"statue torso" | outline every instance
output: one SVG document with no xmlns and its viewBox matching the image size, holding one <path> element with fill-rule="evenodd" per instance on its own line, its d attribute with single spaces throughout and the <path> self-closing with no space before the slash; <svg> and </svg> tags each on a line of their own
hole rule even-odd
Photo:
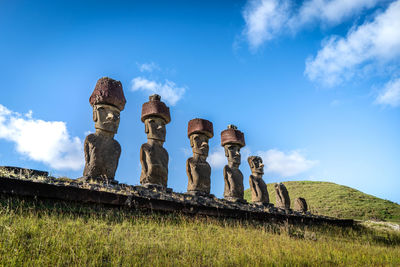
<svg viewBox="0 0 400 267">
<path fill-rule="evenodd" d="M 227 165 L 224 168 L 224 178 L 225 182 L 224 197 L 232 197 L 236 198 L 243 199 L 244 195 L 243 176 L 242 172 L 237 168 L 232 168 Z"/>
<path fill-rule="evenodd" d="M 84 146 L 85 148 L 85 156 L 88 160 L 85 165 L 84 176 L 90 177 L 114 179 L 115 173 L 117 168 L 120 155 L 121 151 L 121 146 L 117 141 L 112 138 L 101 135 L 91 134 L 86 137 Z"/>
<path fill-rule="evenodd" d="M 250 182 L 252 193 L 252 202 L 269 202 L 269 197 L 266 184 L 262 178 L 257 178 L 252 175 L 250 175 L 249 184 Z"/>
<path fill-rule="evenodd" d="M 142 165 L 142 171 L 140 179 L 142 185 L 147 183 L 161 185 L 166 187 L 168 178 L 168 164 L 169 158 L 168 153 L 162 146 L 158 145 L 151 145 L 147 143 L 142 145 L 141 150 L 145 158 L 143 159 L 146 163 L 147 167 L 147 173 Z"/>
<path fill-rule="evenodd" d="M 189 181 L 187 190 L 190 191 L 201 191 L 206 193 L 210 193 L 210 182 L 211 168 L 209 164 L 205 161 L 197 161 L 193 159 L 195 158 L 190 157 L 187 161 L 188 166 L 190 169 L 191 180 L 189 176 Z"/>
</svg>

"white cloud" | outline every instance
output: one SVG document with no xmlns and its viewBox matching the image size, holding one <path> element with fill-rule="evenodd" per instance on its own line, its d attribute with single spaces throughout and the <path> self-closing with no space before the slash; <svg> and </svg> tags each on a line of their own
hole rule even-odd
<svg viewBox="0 0 400 267">
<path fill-rule="evenodd" d="M 225 155 L 225 152 L 223 147 L 218 147 L 213 150 L 213 152 L 209 154 L 207 161 L 208 161 L 212 168 L 216 168 L 218 169 L 223 167 L 228 164 L 228 161 Z M 242 164 L 247 163 L 247 159 L 248 157 L 251 153 L 250 149 L 247 147 L 245 147 L 240 150 Z"/>
<path fill-rule="evenodd" d="M 245 8 L 243 12 L 243 16 L 246 22 L 246 26 L 244 32 L 252 48 L 254 49 L 256 48 L 266 41 L 270 40 L 280 33 L 281 30 L 285 23 L 288 19 L 288 1 L 272 0 L 252 0 L 247 3 Z"/>
<path fill-rule="evenodd" d="M 391 80 L 387 83 L 386 84 L 383 89 L 378 96 L 375 102 L 375 103 L 384 105 L 388 105 L 394 107 L 400 106 L 400 78 L 399 78 Z"/>
<path fill-rule="evenodd" d="M 304 155 L 300 151 L 296 150 L 285 153 L 276 149 L 271 149 L 267 151 L 258 151 L 256 154 L 260 156 L 263 160 L 264 165 L 265 165 L 264 169 L 265 173 L 277 174 L 283 177 L 289 177 L 297 175 L 306 171 L 310 169 L 318 163 L 318 161 L 306 159 Z"/>
<path fill-rule="evenodd" d="M 30 119 L 32 119 L 33 111 L 31 110 L 29 110 L 28 113 L 24 114 L 25 116 L 26 117 Z"/>
<path fill-rule="evenodd" d="M 307 171 L 316 165 L 319 161 L 306 159 L 305 155 L 304 155 L 298 150 L 294 150 L 287 153 L 281 151 L 276 149 L 272 149 L 265 151 L 259 151 L 255 154 L 261 156 L 265 165 L 264 169 L 265 173 L 276 175 L 283 177 L 291 177 L 302 173 Z M 209 154 L 208 160 L 207 160 L 213 169 L 219 169 L 223 167 L 228 164 L 227 158 L 225 156 L 224 147 L 217 147 L 213 152 Z M 252 153 L 250 149 L 245 146 L 241 151 L 242 165 L 247 165 L 247 159 Z"/>
<path fill-rule="evenodd" d="M 340 23 L 347 18 L 352 16 L 360 12 L 365 9 L 374 7 L 380 0 L 307 0 L 309 1 L 304 1 L 297 14 L 297 15 L 291 18 L 290 26 L 296 28 L 303 26 L 306 24 L 316 21 L 319 21 L 324 24 L 335 25 Z"/>
<path fill-rule="evenodd" d="M 42 162 L 57 170 L 67 169 L 78 170 L 82 167 L 84 162 L 83 151 L 83 146 L 81 140 L 77 137 L 70 137 L 66 127 L 65 122 L 57 121 L 47 121 L 32 119 L 32 113 L 31 111 L 23 116 L 6 108 L 6 107 L 0 104 L 0 138 L 15 143 L 17 152 L 23 154 L 32 160 Z"/>
<path fill-rule="evenodd" d="M 336 25 L 366 9 L 374 7 L 380 0 L 306 0 L 300 6 L 296 5 L 296 1 L 290 0 L 249 0 L 245 6 L 243 13 L 243 17 L 245 21 L 246 25 L 243 33 L 246 37 L 250 45 L 251 49 L 255 50 L 265 42 L 270 40 L 285 32 L 296 32 L 300 30 L 305 26 L 317 22 L 327 26 L 331 26 Z"/>
<path fill-rule="evenodd" d="M 218 147 L 216 150 L 209 154 L 209 155 L 207 160 L 211 166 L 213 168 L 217 168 L 215 169 L 221 168 L 227 164 L 227 160 L 225 156 L 224 148 L 222 147 Z"/>
<path fill-rule="evenodd" d="M 167 80 L 163 83 L 158 83 L 158 82 L 141 77 L 137 77 L 132 80 L 132 85 L 131 90 L 134 91 L 140 90 L 149 92 L 153 94 L 155 93 L 161 95 L 162 99 L 168 102 L 169 104 L 174 105 L 182 98 L 186 90 L 186 87 L 177 87 L 175 83 L 171 81 Z"/>
<path fill-rule="evenodd" d="M 247 147 L 243 147 L 240 151 L 241 155 L 241 159 L 242 163 L 240 164 L 248 164 L 247 158 L 251 155 L 251 151 L 249 147 L 245 146 Z"/>
<path fill-rule="evenodd" d="M 391 62 L 399 58 L 400 54 L 400 0 L 398 0 L 390 5 L 384 12 L 376 16 L 374 20 L 366 23 L 349 31 L 345 38 L 337 37 L 332 37 L 324 41 L 322 49 L 317 54 L 314 58 L 309 58 L 306 62 L 306 66 L 305 73 L 310 80 L 320 82 L 325 85 L 332 86 L 350 78 L 355 74 L 357 70 L 367 64 L 379 63 L 379 64 Z"/>
<path fill-rule="evenodd" d="M 147 63 L 139 64 L 137 62 L 138 67 L 141 72 L 153 72 L 155 70 L 160 70 L 160 68 L 156 63 L 152 62 L 151 63 Z"/>
</svg>

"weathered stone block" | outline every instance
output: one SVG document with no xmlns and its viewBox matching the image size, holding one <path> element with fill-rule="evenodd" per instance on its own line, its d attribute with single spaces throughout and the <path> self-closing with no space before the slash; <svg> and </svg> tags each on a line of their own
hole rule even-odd
<svg viewBox="0 0 400 267">
<path fill-rule="evenodd" d="M 294 210 L 304 213 L 306 213 L 308 210 L 308 206 L 306 200 L 304 198 L 298 197 L 300 198 L 296 198 L 294 202 Z"/>
<path fill-rule="evenodd" d="M 277 183 L 275 184 L 276 200 L 276 207 L 283 209 L 289 210 L 290 208 L 290 199 L 289 194 L 284 184 L 282 183 Z"/>
</svg>

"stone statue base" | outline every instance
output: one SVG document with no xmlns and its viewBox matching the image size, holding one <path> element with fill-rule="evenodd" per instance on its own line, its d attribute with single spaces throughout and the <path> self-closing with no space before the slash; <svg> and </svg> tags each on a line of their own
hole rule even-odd
<svg viewBox="0 0 400 267">
<path fill-rule="evenodd" d="M 225 197 L 224 199 L 231 202 L 236 202 L 246 204 L 248 203 L 247 200 L 239 198 L 233 197 Z"/>
<path fill-rule="evenodd" d="M 80 202 L 85 204 L 106 205 L 110 207 L 118 207 L 141 211 L 146 209 L 149 213 L 158 212 L 175 214 L 177 212 L 191 216 L 195 215 L 225 218 L 232 218 L 248 220 L 256 220 L 269 222 L 312 225 L 319 224 L 324 225 L 328 224 L 346 227 L 351 227 L 355 224 L 353 220 L 345 219 L 337 219 L 325 216 L 317 215 L 312 215 L 308 212 L 304 214 L 294 211 L 289 215 L 286 214 L 284 209 L 272 208 L 268 209 L 263 206 L 230 202 L 223 199 L 214 198 L 198 197 L 180 193 L 170 193 L 154 191 L 148 189 L 141 186 L 133 186 L 121 183 L 116 185 L 94 184 L 88 184 L 67 178 L 57 178 L 49 176 L 34 176 L 30 174 L 34 171 L 23 169 L 24 173 L 20 174 L 19 169 L 8 173 L 7 169 L 0 167 L 1 176 L 0 179 L 0 195 L 12 198 L 21 197 L 25 200 L 29 197 L 30 199 L 43 201 L 71 201 L 75 203 Z"/>
<path fill-rule="evenodd" d="M 119 183 L 118 181 L 114 179 L 112 180 L 96 177 L 90 177 L 85 176 L 78 178 L 75 180 L 88 183 L 105 184 L 118 185 Z"/>
<path fill-rule="evenodd" d="M 185 194 L 196 196 L 200 196 L 212 198 L 215 198 L 215 195 L 211 194 L 201 191 L 187 191 Z"/>
<path fill-rule="evenodd" d="M 278 207 L 277 209 L 282 212 L 286 213 L 287 214 L 293 214 L 293 210 L 289 208 L 290 209 L 286 209 Z"/>
<path fill-rule="evenodd" d="M 150 190 L 160 191 L 161 192 L 172 193 L 173 191 L 173 189 L 172 188 L 168 188 L 157 184 L 146 183 L 142 185 L 144 187 Z"/>
<path fill-rule="evenodd" d="M 253 204 L 260 205 L 265 207 L 272 208 L 274 207 L 274 204 L 266 202 L 252 202 Z"/>
</svg>

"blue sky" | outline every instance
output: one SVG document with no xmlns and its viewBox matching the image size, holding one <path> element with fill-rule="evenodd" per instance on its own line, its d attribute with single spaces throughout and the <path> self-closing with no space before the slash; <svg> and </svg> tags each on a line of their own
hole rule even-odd
<svg viewBox="0 0 400 267">
<path fill-rule="evenodd" d="M 146 137 L 140 118 L 141 106 L 156 91 L 170 107 L 172 120 L 167 126 L 166 147 L 170 156 L 168 185 L 176 191 L 185 192 L 187 184 L 185 162 L 192 152 L 186 134 L 188 120 L 198 117 L 214 122 L 215 137 L 210 140 L 210 156 L 208 160 L 212 166 L 212 192 L 221 198 L 223 190 L 222 168 L 226 162 L 220 143 L 220 132 L 232 123 L 244 132 L 247 145 L 242 151 L 242 169 L 246 189 L 250 172 L 246 159 L 248 155 L 261 155 L 266 165 L 264 178 L 266 182 L 297 180 L 329 181 L 353 187 L 367 193 L 400 203 L 400 1 L 358 0 L 318 0 L 295 1 L 260 0 L 249 1 L 0 1 L 0 75 L 1 79 L 0 120 L 0 165 L 19 166 L 50 171 L 55 176 L 81 177 L 83 169 L 83 141 L 86 134 L 94 131 L 91 106 L 88 101 L 98 78 L 106 76 L 122 81 L 127 102 L 125 109 L 121 114 L 120 128 L 115 138 L 123 146 L 116 177 L 121 183 L 138 184 L 140 175 L 139 150 Z"/>
</svg>

